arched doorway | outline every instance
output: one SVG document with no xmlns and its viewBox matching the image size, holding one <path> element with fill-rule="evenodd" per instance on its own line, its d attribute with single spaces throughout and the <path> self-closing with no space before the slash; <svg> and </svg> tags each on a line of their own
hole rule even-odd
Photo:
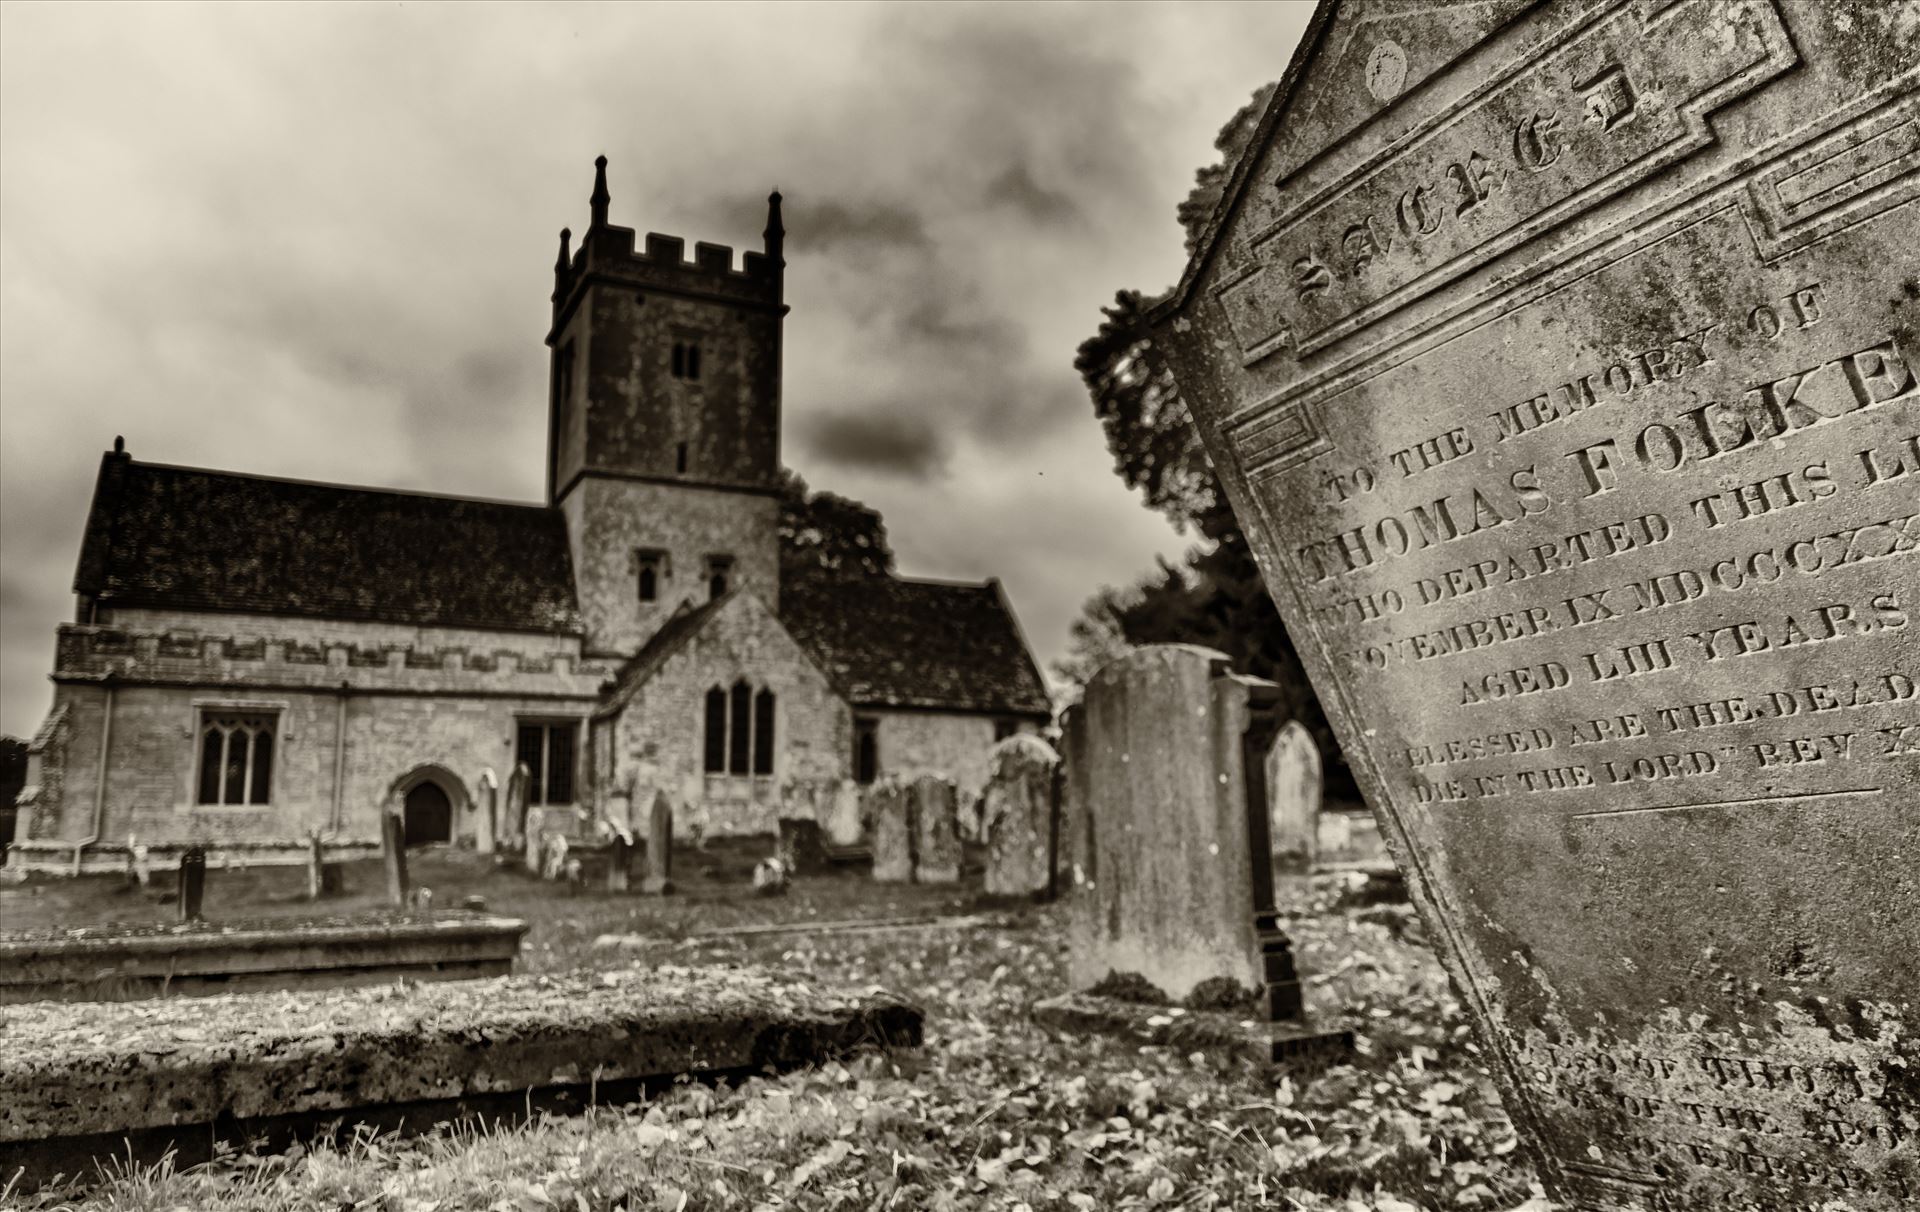
<svg viewBox="0 0 1920 1212">
<path fill-rule="evenodd" d="M 404 801 L 404 830 L 405 844 L 410 847 L 433 843 L 444 843 L 452 841 L 452 807 L 448 794 L 433 780 L 423 780 L 407 792 Z"/>
</svg>

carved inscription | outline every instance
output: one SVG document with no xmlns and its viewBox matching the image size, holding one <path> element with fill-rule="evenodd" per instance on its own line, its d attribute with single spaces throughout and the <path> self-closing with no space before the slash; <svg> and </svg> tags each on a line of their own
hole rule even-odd
<svg viewBox="0 0 1920 1212">
<path fill-rule="evenodd" d="M 1407 738 L 1395 765 L 1413 801 L 1427 805 L 1522 804 L 1580 792 L 1579 820 L 1649 807 L 1639 800 L 1607 810 L 1584 800 L 1626 786 L 1671 788 L 1676 808 L 1880 793 L 1874 762 L 1912 762 L 1920 752 L 1920 696 L 1912 671 L 1874 665 L 1873 641 L 1920 625 L 1920 351 L 1887 334 L 1830 346 L 1826 288 L 1811 281 L 1782 296 L 1676 329 L 1669 339 L 1625 349 L 1558 382 L 1387 452 L 1384 465 L 1327 470 L 1318 481 L 1338 528 L 1301 535 L 1291 551 L 1316 615 L 1346 639 L 1333 658 L 1352 677 L 1407 677 L 1429 696 L 1438 682 L 1464 728 L 1457 736 Z M 1687 675 L 1832 646 L 1867 647 L 1847 658 L 1848 679 L 1773 685 L 1712 699 L 1689 694 Z M 1712 787 L 1760 771 L 1818 768 L 1847 770 L 1842 788 L 1784 785 L 1772 796 L 1717 796 Z M 1735 327 L 1779 347 L 1784 360 L 1749 382 L 1714 380 Z M 1541 727 L 1536 704 L 1633 682 L 1631 706 Z"/>
<path fill-rule="evenodd" d="M 1550 226 L 1602 201 L 1712 141 L 1702 114 L 1786 71 L 1795 58 L 1771 0 L 1682 0 L 1674 5 L 1625 5 L 1574 30 L 1561 47 L 1493 82 L 1327 192 L 1308 199 L 1247 242 L 1244 269 L 1215 293 L 1249 363 L 1286 348 L 1297 356 L 1317 350 Z M 1658 82 L 1658 102 L 1647 102 L 1646 82 Z"/>
</svg>

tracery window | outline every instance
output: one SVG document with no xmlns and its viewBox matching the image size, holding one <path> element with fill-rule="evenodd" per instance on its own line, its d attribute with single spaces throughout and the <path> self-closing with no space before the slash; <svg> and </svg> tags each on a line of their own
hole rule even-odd
<svg viewBox="0 0 1920 1212">
<path fill-rule="evenodd" d="M 529 801 L 533 805 L 572 804 L 575 797 L 575 767 L 579 724 L 575 721 L 558 722 L 522 722 L 517 729 L 516 760 L 527 765 L 531 778 Z"/>
<path fill-rule="evenodd" d="M 770 776 L 774 773 L 776 696 L 770 689 L 762 688 L 756 692 L 743 678 L 729 690 L 713 686 L 705 696 L 704 770 L 711 775 Z"/>
<path fill-rule="evenodd" d="M 277 713 L 214 711 L 203 713 L 200 729 L 197 803 L 205 805 L 265 805 L 270 803 L 277 720 Z"/>
<path fill-rule="evenodd" d="M 677 342 L 672 346 L 670 361 L 670 370 L 673 378 L 696 382 L 701 378 L 700 361 L 700 347 L 697 343 Z"/>
</svg>

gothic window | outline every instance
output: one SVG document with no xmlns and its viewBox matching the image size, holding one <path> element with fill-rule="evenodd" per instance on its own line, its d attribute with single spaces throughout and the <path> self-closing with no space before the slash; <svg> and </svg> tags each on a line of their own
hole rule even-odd
<svg viewBox="0 0 1920 1212">
<path fill-rule="evenodd" d="M 763 688 L 754 697 L 753 770 L 754 775 L 772 775 L 774 770 L 775 697 L 771 691 Z"/>
<path fill-rule="evenodd" d="M 727 694 L 721 689 L 717 687 L 709 690 L 706 696 L 705 745 L 705 771 L 710 774 L 721 774 L 725 773 L 727 710 Z"/>
<path fill-rule="evenodd" d="M 854 770 L 856 781 L 862 784 L 872 784 L 877 778 L 879 770 L 877 733 L 879 720 L 868 717 L 855 718 Z"/>
<path fill-rule="evenodd" d="M 995 720 L 995 742 L 997 743 L 1013 736 L 1018 732 L 1018 721 L 1010 718 L 1000 718 Z"/>
<path fill-rule="evenodd" d="M 728 763 L 729 773 L 736 775 L 748 774 L 750 747 L 751 713 L 751 688 L 742 680 L 735 684 L 731 692 L 729 728 Z"/>
<path fill-rule="evenodd" d="M 277 715 L 273 713 L 248 713 L 208 711 L 201 720 L 197 803 L 211 805 L 264 805 L 270 803 Z"/>
<path fill-rule="evenodd" d="M 727 593 L 730 587 L 730 583 L 733 559 L 730 555 L 710 555 L 708 559 L 709 598 L 717 599 Z"/>
<path fill-rule="evenodd" d="M 677 472 L 683 474 L 687 472 L 689 467 L 689 444 L 683 441 L 678 443 L 676 461 Z"/>
<path fill-rule="evenodd" d="M 705 704 L 704 769 L 709 774 L 771 776 L 774 772 L 776 695 L 769 689 L 762 688 L 756 693 L 743 678 L 728 691 L 716 686 L 706 693 Z"/>
<path fill-rule="evenodd" d="M 577 721 L 559 722 L 522 722 L 518 728 L 517 745 L 517 761 L 526 765 L 531 775 L 529 802 L 536 805 L 547 804 L 573 804 L 578 726 Z"/>
<path fill-rule="evenodd" d="M 657 600 L 661 591 L 661 582 L 668 576 L 669 568 L 667 553 L 660 550 L 642 550 L 637 553 L 638 573 L 638 595 L 641 602 L 651 602 Z"/>
</svg>

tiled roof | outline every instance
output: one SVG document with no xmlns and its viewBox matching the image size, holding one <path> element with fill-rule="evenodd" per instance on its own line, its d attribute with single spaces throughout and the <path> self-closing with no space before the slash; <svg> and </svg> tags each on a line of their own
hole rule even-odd
<svg viewBox="0 0 1920 1212">
<path fill-rule="evenodd" d="M 111 452 L 104 457 L 75 578 L 75 591 L 100 597 L 104 604 L 239 611 L 440 626 L 567 633 L 579 630 L 566 526 L 561 511 L 544 507 L 311 483 L 136 462 Z"/>
<path fill-rule="evenodd" d="M 679 651 L 733 596 L 729 594 L 676 612 L 652 635 L 635 655 L 625 661 L 613 680 L 613 685 L 596 714 L 610 714 L 625 706 L 639 689 L 647 683 L 674 654 Z"/>
<path fill-rule="evenodd" d="M 782 583 L 780 618 L 802 646 L 812 653 L 838 692 L 853 705 L 904 707 L 1020 714 L 1050 714 L 1051 706 L 1044 684 L 997 582 L 959 584 L 881 577 L 853 579 L 802 576 Z"/>
</svg>

